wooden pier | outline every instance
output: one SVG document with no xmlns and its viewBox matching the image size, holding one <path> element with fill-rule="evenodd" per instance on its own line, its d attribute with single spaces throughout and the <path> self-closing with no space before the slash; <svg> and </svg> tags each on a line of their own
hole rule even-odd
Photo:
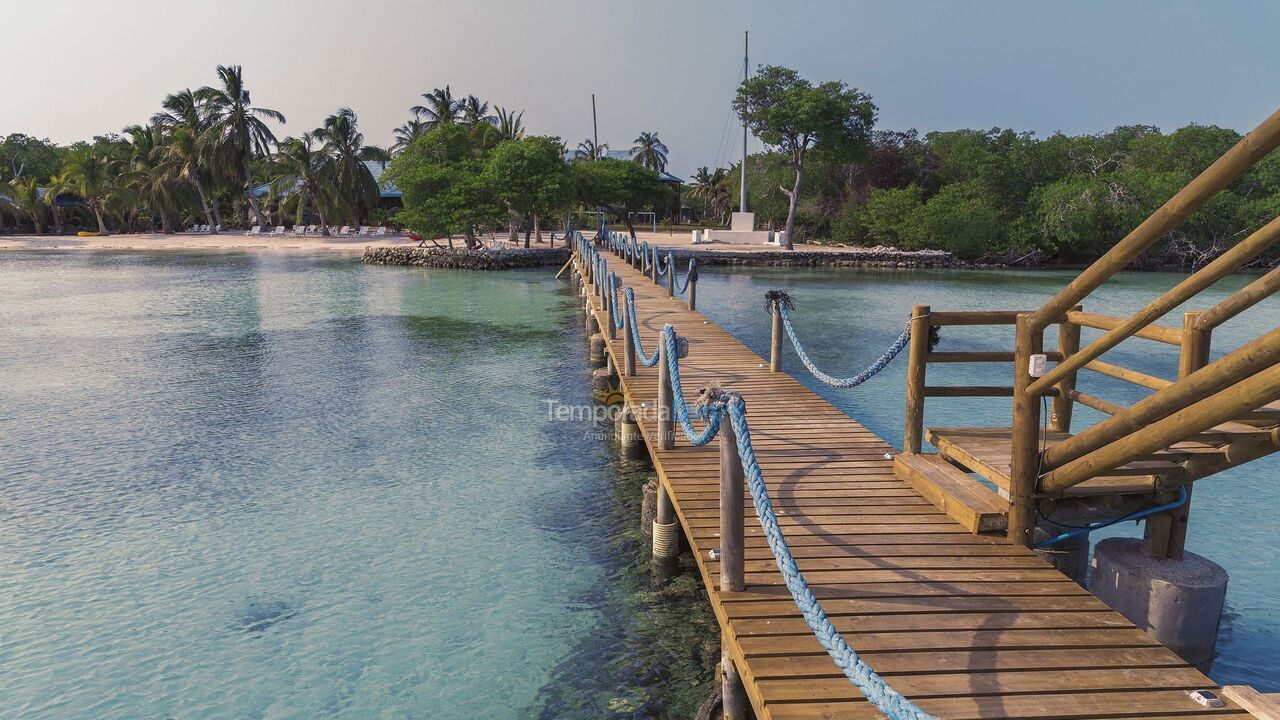
<svg viewBox="0 0 1280 720">
<path fill-rule="evenodd" d="M 1225 707 L 1209 709 L 1190 698 L 1189 690 L 1217 689 L 1216 684 L 1022 545 L 1000 536 L 974 533 L 894 474 L 896 449 L 783 372 L 771 372 L 769 363 L 624 259 L 609 254 L 608 266 L 634 294 L 641 339 L 646 352 L 656 349 L 663 325 L 670 322 L 690 346 L 679 366 L 687 394 L 712 383 L 740 393 L 747 403 L 753 443 L 783 530 L 804 575 L 844 638 L 891 686 L 939 718 L 1257 718 L 1227 695 Z M 695 556 L 710 602 L 757 719 L 869 718 L 882 717 L 842 674 L 811 632 L 788 591 L 745 492 L 745 590 L 721 592 L 718 562 L 710 552 L 720 547 L 720 459 L 717 444 L 691 447 L 677 430 L 673 449 L 662 449 L 652 412 L 659 396 L 659 369 L 640 366 L 632 377 L 620 372 L 625 401 L 638 419 L 653 464 Z M 578 267 L 600 328 L 609 322 L 586 268 Z M 614 368 L 625 368 L 624 331 L 604 343 Z M 859 392 L 901 392 L 900 388 L 869 386 Z"/>
</svg>

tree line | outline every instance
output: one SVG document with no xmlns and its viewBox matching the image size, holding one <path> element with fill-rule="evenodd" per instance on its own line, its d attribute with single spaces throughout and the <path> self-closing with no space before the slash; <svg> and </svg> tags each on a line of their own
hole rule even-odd
<svg viewBox="0 0 1280 720">
<path fill-rule="evenodd" d="M 495 107 L 473 95 L 455 98 L 449 85 L 422 95 L 422 104 L 410 107 L 410 118 L 394 132 L 394 143 L 389 149 L 366 143 L 355 112 L 341 107 L 314 129 L 292 137 L 276 138 L 276 126 L 286 120 L 280 112 L 253 104 L 241 66 L 217 66 L 217 83 L 168 95 L 148 122 L 63 147 L 22 133 L 0 138 L 0 232 L 8 218 L 37 232 L 63 233 L 68 225 L 91 226 L 98 230 L 172 232 L 189 224 L 207 226 L 214 232 L 231 226 L 316 223 L 324 235 L 329 225 L 394 221 L 432 237 L 460 234 L 472 241 L 478 233 L 505 225 L 514 240 L 519 230 L 559 220 L 581 200 L 619 214 L 671 204 L 671 191 L 658 180 L 669 152 L 656 133 L 641 133 L 625 162 L 606 158 L 607 146 L 584 141 L 572 155 L 558 138 L 526 137 L 522 112 Z M 389 162 L 388 180 L 404 183 L 405 208 L 391 214 L 379 205 L 380 187 L 365 161 Z M 571 171 L 571 160 L 600 161 L 591 171 Z"/>
<path fill-rule="evenodd" d="M 784 228 L 798 240 L 863 245 L 885 244 L 907 249 L 944 248 L 965 259 L 1016 263 L 1087 262 L 1102 254 L 1243 137 L 1236 130 L 1194 124 L 1166 133 L 1150 125 L 1123 126 L 1106 133 L 1071 136 L 1060 132 L 1044 138 L 1007 129 L 919 132 L 874 129 L 876 109 L 871 97 L 836 81 L 814 85 L 787 68 L 764 67 L 738 90 L 734 108 L 767 149 L 747 159 L 748 208 L 757 214 L 757 222 Z M 1221 253 L 1236 240 L 1280 213 L 1280 156 L 1271 155 L 1173 231 L 1139 261 L 1148 266 L 1199 266 Z M 695 208 L 719 223 L 737 208 L 740 166 L 698 169 L 689 191 Z M 1262 262 L 1277 262 L 1275 253 Z"/>
</svg>

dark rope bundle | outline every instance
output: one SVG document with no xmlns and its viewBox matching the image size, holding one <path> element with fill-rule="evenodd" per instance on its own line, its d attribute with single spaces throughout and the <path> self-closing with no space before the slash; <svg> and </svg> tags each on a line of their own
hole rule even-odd
<svg viewBox="0 0 1280 720">
<path fill-rule="evenodd" d="M 795 307 L 795 303 L 792 297 L 784 290 L 770 290 L 765 293 L 765 303 L 764 307 L 767 312 L 773 312 L 775 305 L 779 304 L 789 311 L 794 311 Z"/>
</svg>

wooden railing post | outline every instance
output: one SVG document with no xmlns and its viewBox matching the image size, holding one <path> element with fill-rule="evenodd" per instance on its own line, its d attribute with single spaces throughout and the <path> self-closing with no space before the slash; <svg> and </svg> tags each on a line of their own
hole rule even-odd
<svg viewBox="0 0 1280 720">
<path fill-rule="evenodd" d="M 650 269 L 652 282 L 656 285 L 659 283 L 658 274 L 658 250 L 656 246 L 654 246 L 649 249 L 651 266 Z"/>
<path fill-rule="evenodd" d="M 1057 384 L 1059 394 L 1053 398 L 1052 411 L 1049 421 L 1049 428 L 1055 431 L 1070 432 L 1074 401 L 1072 397 L 1077 382 L 1077 371 L 1072 371 Z M 1058 346 L 1061 359 L 1065 360 L 1079 350 L 1081 326 L 1065 318 L 1059 325 Z M 1073 310 L 1080 311 L 1080 305 Z"/>
<path fill-rule="evenodd" d="M 667 289 L 669 297 L 675 297 L 675 288 L 676 282 L 675 277 L 676 273 L 675 268 L 675 256 L 674 252 L 669 252 L 667 263 L 668 268 L 667 273 Z"/>
<path fill-rule="evenodd" d="M 1211 342 L 1212 328 L 1198 328 L 1203 312 L 1187 312 L 1184 316 L 1183 342 L 1179 364 L 1179 379 L 1183 379 L 1208 364 Z M 1176 560 L 1183 559 L 1188 525 L 1190 506 L 1194 483 L 1189 483 L 1184 486 L 1188 494 L 1186 502 L 1168 513 L 1167 539 L 1161 554 L 1155 543 L 1149 542 L 1154 556 Z M 1151 521 L 1164 514 L 1147 519 L 1149 529 Z"/>
<path fill-rule="evenodd" d="M 659 447 L 664 450 L 674 449 L 673 406 L 671 379 L 669 372 L 666 344 L 663 337 L 659 335 L 657 352 L 658 356 L 658 419 Z"/>
<path fill-rule="evenodd" d="M 772 304 L 771 311 L 772 321 L 770 355 L 770 372 L 781 372 L 782 368 L 782 346 L 783 324 L 780 310 L 777 301 Z"/>
<path fill-rule="evenodd" d="M 614 320 L 614 295 L 611 281 L 606 274 L 606 285 L 610 285 L 605 290 L 603 297 L 602 306 L 605 315 L 606 331 L 606 337 L 610 340 L 617 340 L 616 326 Z"/>
<path fill-rule="evenodd" d="M 624 308 L 623 319 L 624 317 L 624 374 L 628 377 L 636 376 L 636 358 L 632 325 L 629 319 L 629 312 Z"/>
<path fill-rule="evenodd" d="M 1032 382 L 1029 365 L 1031 356 L 1042 352 L 1043 331 L 1034 327 L 1032 313 L 1018 314 L 1016 324 L 1013 393 L 1012 444 L 1012 465 L 1009 483 L 1010 505 L 1007 534 L 1010 542 L 1028 547 L 1032 544 L 1035 521 L 1035 502 L 1033 497 L 1038 479 L 1039 431 L 1041 412 L 1041 398 L 1027 391 Z"/>
<path fill-rule="evenodd" d="M 931 308 L 927 305 L 915 305 L 912 310 L 907 376 L 905 425 L 903 439 L 903 453 L 920 453 L 922 447 L 927 360 L 930 329 Z"/>
<path fill-rule="evenodd" d="M 720 450 L 720 584 L 721 592 L 741 592 L 744 588 L 744 480 L 743 469 L 737 446 L 736 435 L 730 420 L 727 416 L 722 420 L 719 432 Z"/>
</svg>

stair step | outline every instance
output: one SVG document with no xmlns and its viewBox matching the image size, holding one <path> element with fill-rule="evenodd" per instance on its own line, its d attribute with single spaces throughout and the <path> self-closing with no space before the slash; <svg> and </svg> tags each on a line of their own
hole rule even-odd
<svg viewBox="0 0 1280 720">
<path fill-rule="evenodd" d="M 912 486 L 933 504 L 972 533 L 1004 530 L 1007 526 L 1008 503 L 978 481 L 936 454 L 899 454 L 894 458 L 895 472 L 898 477 Z"/>
</svg>

